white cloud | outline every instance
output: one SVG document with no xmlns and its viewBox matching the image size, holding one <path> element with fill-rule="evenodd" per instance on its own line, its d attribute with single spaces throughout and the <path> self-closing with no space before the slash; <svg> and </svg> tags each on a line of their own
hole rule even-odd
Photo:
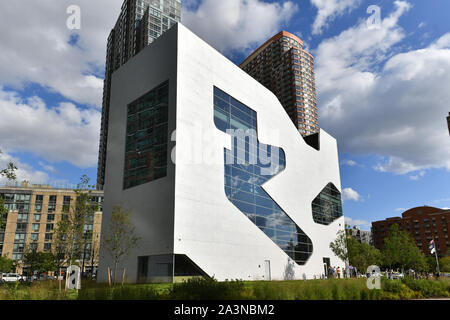
<svg viewBox="0 0 450 320">
<path fill-rule="evenodd" d="M 370 229 L 371 223 L 365 220 L 359 219 L 353 219 L 349 217 L 345 216 L 345 223 L 350 226 L 359 226 L 361 230 L 364 230 L 368 228 Z"/>
<path fill-rule="evenodd" d="M 357 162 L 353 160 L 343 160 L 342 162 L 341 160 L 341 165 L 347 165 L 353 167 L 357 165 Z"/>
<path fill-rule="evenodd" d="M 40 98 L 34 97 L 24 100 L 19 97 L 16 92 L 6 92 L 0 87 L 0 128 L 1 146 L 5 152 L 25 151 L 33 153 L 51 162 L 66 161 L 82 168 L 96 166 L 97 160 L 101 113 L 94 109 L 80 109 L 71 103 L 62 103 L 51 108 L 44 103 Z"/>
<path fill-rule="evenodd" d="M 16 181 L 20 182 L 25 180 L 39 184 L 40 183 L 47 183 L 48 179 L 49 179 L 48 174 L 42 171 L 35 170 L 30 166 L 26 164 L 21 162 L 18 158 L 13 157 L 7 153 L 3 149 L 0 155 L 0 168 L 6 168 L 9 162 L 13 162 L 18 169 L 15 173 L 16 173 Z M 10 182 L 4 177 L 0 177 L 0 185 L 4 185 L 5 183 Z"/>
<path fill-rule="evenodd" d="M 318 46 L 316 54 L 316 70 L 321 126 L 337 138 L 342 152 L 377 155 L 385 159 L 375 167 L 378 171 L 402 174 L 430 168 L 450 168 L 450 148 L 445 118 L 448 111 L 450 72 L 450 34 L 446 34 L 426 48 L 395 54 L 396 46 L 405 36 L 403 31 L 398 25 L 398 21 L 411 7 L 406 1 L 395 1 L 395 10 L 381 21 L 380 28 L 368 28 L 365 21 L 344 31 L 336 37 L 325 40 Z"/>
<path fill-rule="evenodd" d="M 362 0 L 311 0 L 311 4 L 315 6 L 318 10 L 317 15 L 312 27 L 312 34 L 322 34 L 323 30 L 327 28 L 329 23 L 339 16 L 343 15 L 345 12 L 349 12 L 359 6 Z"/>
<path fill-rule="evenodd" d="M 189 6 L 182 11 L 182 22 L 195 33 L 218 50 L 225 53 L 229 53 L 235 50 L 248 51 L 253 47 L 261 44 L 279 31 L 282 27 L 283 23 L 288 22 L 298 10 L 298 6 L 291 1 L 287 1 L 282 3 L 270 3 L 259 0 L 203 0 L 197 8 L 191 9 Z"/>
<path fill-rule="evenodd" d="M 0 32 L 0 64 L 1 84 L 19 88 L 29 83 L 37 83 L 74 101 L 100 107 L 101 105 L 103 80 L 93 75 L 103 72 L 106 52 L 106 43 L 108 35 L 118 17 L 122 0 L 97 0 L 93 1 L 83 0 L 76 1 L 81 9 L 81 30 L 70 31 L 66 26 L 66 21 L 69 16 L 66 12 L 67 7 L 72 4 L 73 0 L 43 0 L 39 1 L 29 0 L 19 1 L 2 1 L 1 10 L 0 29 L 8 32 Z M 70 35 L 75 33 L 79 34 L 79 41 L 77 46 L 68 45 Z"/>
<path fill-rule="evenodd" d="M 418 28 L 424 28 L 422 27 L 426 26 L 426 22 L 421 22 L 418 26 Z"/>
<path fill-rule="evenodd" d="M 409 176 L 410 180 L 416 181 L 423 177 L 425 175 L 425 171 L 420 171 L 417 175 L 413 175 Z"/>
<path fill-rule="evenodd" d="M 406 208 L 396 208 L 395 211 L 398 212 L 403 212 L 407 210 Z"/>
<path fill-rule="evenodd" d="M 357 201 L 355 202 L 361 201 L 363 200 L 361 196 L 358 193 L 358 192 L 351 188 L 346 188 L 342 190 L 342 200 L 345 201 L 347 200 L 352 201 Z"/>
</svg>

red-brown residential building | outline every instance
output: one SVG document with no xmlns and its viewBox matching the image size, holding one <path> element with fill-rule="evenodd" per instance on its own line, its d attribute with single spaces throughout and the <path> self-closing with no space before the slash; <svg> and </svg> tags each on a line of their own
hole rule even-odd
<svg viewBox="0 0 450 320">
<path fill-rule="evenodd" d="M 450 249 L 449 231 L 450 225 L 450 210 L 447 210 L 426 206 L 409 209 L 403 213 L 401 217 L 395 217 L 380 221 L 372 222 L 372 233 L 374 245 L 377 249 L 382 249 L 384 242 L 384 238 L 388 236 L 389 232 L 390 226 L 394 224 L 398 224 L 401 230 L 407 231 L 416 242 L 417 246 L 421 249 L 424 254 L 429 255 L 430 251 L 428 247 L 431 240 L 435 239 L 437 254 L 443 257 Z"/>
</svg>

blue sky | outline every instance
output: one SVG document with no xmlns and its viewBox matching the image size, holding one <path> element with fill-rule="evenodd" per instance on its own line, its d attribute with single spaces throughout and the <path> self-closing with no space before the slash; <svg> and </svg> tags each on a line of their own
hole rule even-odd
<svg viewBox="0 0 450 320">
<path fill-rule="evenodd" d="M 269 37 L 283 29 L 303 38 L 306 48 L 315 56 L 320 126 L 337 138 L 340 152 L 344 213 L 349 223 L 368 229 L 372 221 L 400 215 L 403 210 L 416 206 L 426 205 L 444 208 L 450 207 L 450 140 L 444 119 L 450 110 L 450 22 L 448 18 L 450 2 L 445 0 L 413 1 L 372 0 L 308 0 L 286 1 L 236 0 L 184 0 L 183 23 L 237 64 Z M 12 160 L 19 165 L 19 179 L 27 179 L 34 183 L 76 184 L 82 174 L 87 174 L 95 182 L 106 38 L 120 10 L 122 0 L 78 1 L 81 11 L 81 30 L 68 30 L 66 26 L 67 8 L 72 1 L 56 0 L 38 4 L 31 0 L 1 2 L 0 7 L 0 28 L 11 31 L 0 34 L 0 150 L 0 165 Z M 380 7 L 381 22 L 370 30 L 365 22 L 370 16 L 366 10 L 371 4 Z"/>
</svg>

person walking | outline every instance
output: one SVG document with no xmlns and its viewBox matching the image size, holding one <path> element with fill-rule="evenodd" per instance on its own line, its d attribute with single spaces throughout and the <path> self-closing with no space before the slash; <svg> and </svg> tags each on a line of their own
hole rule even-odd
<svg viewBox="0 0 450 320">
<path fill-rule="evenodd" d="M 337 278 L 340 279 L 340 268 L 338 265 L 337 270 Z"/>
</svg>

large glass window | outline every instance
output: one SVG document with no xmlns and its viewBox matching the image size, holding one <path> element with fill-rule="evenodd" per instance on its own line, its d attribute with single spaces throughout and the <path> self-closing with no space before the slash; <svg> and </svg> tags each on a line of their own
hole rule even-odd
<svg viewBox="0 0 450 320">
<path fill-rule="evenodd" d="M 313 218 L 315 222 L 319 224 L 328 225 L 338 218 L 343 215 L 342 206 L 341 195 L 338 189 L 331 183 L 329 183 L 312 202 L 312 208 Z"/>
<path fill-rule="evenodd" d="M 127 107 L 127 113 L 128 117 L 127 124 L 126 146 L 124 176 L 124 189 L 143 184 L 167 176 L 168 120 L 168 94 L 169 88 L 167 81 L 140 98 L 131 103 Z"/>
<path fill-rule="evenodd" d="M 229 200 L 290 257 L 298 264 L 304 264 L 312 254 L 313 246 L 310 239 L 281 208 L 262 187 L 265 182 L 275 176 L 285 168 L 285 152 L 280 148 L 260 143 L 257 138 L 256 112 L 217 88 L 214 88 L 214 120 L 216 127 L 232 136 L 232 150 L 225 149 L 225 193 Z"/>
</svg>

